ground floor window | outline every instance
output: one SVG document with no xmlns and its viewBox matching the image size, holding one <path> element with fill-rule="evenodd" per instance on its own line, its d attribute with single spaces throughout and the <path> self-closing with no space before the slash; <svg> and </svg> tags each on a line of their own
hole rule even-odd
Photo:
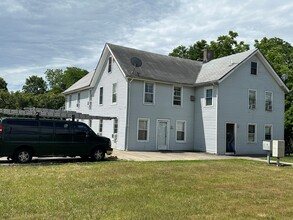
<svg viewBox="0 0 293 220">
<path fill-rule="evenodd" d="M 264 133 L 265 131 L 265 140 L 272 140 L 272 125 L 265 125 L 264 131 L 265 129 Z"/>
<path fill-rule="evenodd" d="M 248 143 L 256 143 L 256 124 L 248 124 Z"/>
<path fill-rule="evenodd" d="M 103 130 L 103 121 L 104 120 L 100 119 L 99 128 L 99 133 L 102 134 Z"/>
<path fill-rule="evenodd" d="M 137 130 L 137 140 L 140 141 L 148 141 L 149 127 L 149 119 L 145 118 L 140 118 L 138 119 Z"/>
<path fill-rule="evenodd" d="M 186 121 L 182 121 L 178 120 L 177 122 L 176 120 L 176 141 L 179 142 L 185 142 L 186 140 Z"/>
</svg>

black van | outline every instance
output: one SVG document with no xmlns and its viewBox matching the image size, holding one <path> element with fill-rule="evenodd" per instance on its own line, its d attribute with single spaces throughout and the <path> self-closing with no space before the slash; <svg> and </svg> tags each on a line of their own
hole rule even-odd
<svg viewBox="0 0 293 220">
<path fill-rule="evenodd" d="M 92 129 L 85 124 L 80 122 L 60 120 L 44 120 L 13 118 L 6 118 L 1 120 L 0 125 L 0 157 L 6 156 L 16 162 L 21 163 L 26 163 L 30 162 L 33 156 L 80 156 L 83 158 L 90 158 L 95 161 L 103 160 L 106 154 L 110 155 L 114 151 L 111 147 L 111 142 L 109 138 L 96 135 L 92 130 Z"/>
</svg>

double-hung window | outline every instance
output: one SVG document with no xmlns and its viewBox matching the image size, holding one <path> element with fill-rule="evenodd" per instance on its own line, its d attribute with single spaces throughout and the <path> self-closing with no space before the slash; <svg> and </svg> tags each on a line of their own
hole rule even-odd
<svg viewBox="0 0 293 220">
<path fill-rule="evenodd" d="M 248 143 L 256 143 L 256 139 L 257 141 L 256 136 L 257 138 L 256 134 L 257 136 L 256 131 L 256 124 L 248 124 L 248 128 L 247 135 L 248 133 L 247 139 L 248 137 Z"/>
<path fill-rule="evenodd" d="M 99 124 L 99 134 L 102 135 L 103 129 L 103 121 L 104 120 L 100 119 Z"/>
<path fill-rule="evenodd" d="M 173 106 L 181 106 L 182 104 L 182 87 L 180 87 L 174 86 L 173 93 Z"/>
<path fill-rule="evenodd" d="M 112 101 L 113 105 L 115 103 L 117 103 L 117 83 L 113 83 L 112 86 Z"/>
<path fill-rule="evenodd" d="M 108 73 L 112 72 L 112 62 L 113 60 L 111 55 L 108 59 Z"/>
<path fill-rule="evenodd" d="M 99 92 L 99 104 L 102 105 L 103 103 L 103 87 L 100 87 Z"/>
<path fill-rule="evenodd" d="M 248 108 L 252 110 L 256 109 L 256 92 L 257 94 L 256 90 L 249 90 L 248 95 L 249 96 L 248 99 L 249 99 Z"/>
<path fill-rule="evenodd" d="M 149 83 L 145 82 L 144 87 L 144 104 L 154 104 L 154 83 Z"/>
<path fill-rule="evenodd" d="M 78 95 L 77 100 L 77 108 L 81 107 L 80 106 L 80 93 L 76 94 Z"/>
<path fill-rule="evenodd" d="M 114 119 L 113 128 L 113 134 L 117 134 L 118 132 L 118 119 L 116 119 L 118 118 Z"/>
<path fill-rule="evenodd" d="M 205 106 L 212 106 L 213 104 L 213 88 L 206 88 L 205 91 Z"/>
<path fill-rule="evenodd" d="M 273 93 L 268 91 L 266 91 L 265 94 L 265 110 L 268 111 L 272 111 L 273 95 Z"/>
<path fill-rule="evenodd" d="M 264 139 L 267 140 L 272 140 L 272 131 L 273 129 L 272 125 L 265 125 L 264 129 L 265 137 Z"/>
<path fill-rule="evenodd" d="M 177 122 L 176 120 L 176 141 L 179 142 L 185 142 L 186 140 L 186 121 L 182 121 L 178 120 Z"/>
<path fill-rule="evenodd" d="M 69 95 L 68 98 L 68 107 L 71 108 L 72 96 L 73 95 Z"/>
<path fill-rule="evenodd" d="M 147 142 L 149 138 L 148 139 L 149 129 L 149 119 L 145 118 L 140 118 L 138 119 L 137 132 L 137 140 L 141 142 Z"/>
<path fill-rule="evenodd" d="M 258 62 L 251 62 L 251 74 L 253 75 L 257 75 L 258 70 L 257 63 Z"/>
</svg>

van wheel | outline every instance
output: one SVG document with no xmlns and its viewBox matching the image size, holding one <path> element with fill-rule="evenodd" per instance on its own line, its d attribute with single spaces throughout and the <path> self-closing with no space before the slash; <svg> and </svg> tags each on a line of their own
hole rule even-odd
<svg viewBox="0 0 293 220">
<path fill-rule="evenodd" d="M 100 149 L 96 149 L 92 152 L 91 159 L 94 161 L 100 161 L 104 159 L 105 155 L 105 153 Z"/>
<path fill-rule="evenodd" d="M 30 162 L 32 158 L 32 154 L 30 150 L 23 148 L 24 149 L 20 149 L 15 152 L 13 158 L 15 162 L 20 163 L 28 163 Z"/>
</svg>

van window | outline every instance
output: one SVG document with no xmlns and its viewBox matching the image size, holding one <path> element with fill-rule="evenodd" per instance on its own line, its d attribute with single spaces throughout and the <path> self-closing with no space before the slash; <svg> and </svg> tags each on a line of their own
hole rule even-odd
<svg viewBox="0 0 293 220">
<path fill-rule="evenodd" d="M 65 141 L 65 142 L 72 141 L 72 133 L 71 124 L 69 122 L 63 121 L 65 122 L 56 122 L 55 125 L 55 140 L 58 141 L 62 142 Z"/>
<path fill-rule="evenodd" d="M 6 133 L 13 134 L 32 135 L 37 135 L 38 130 L 38 126 L 37 121 L 16 120 L 15 120 L 9 120 L 8 122 L 7 120 L 8 128 L 8 132 Z"/>
<path fill-rule="evenodd" d="M 40 141 L 52 141 L 54 136 L 54 125 L 52 121 L 41 121 L 40 124 Z"/>
</svg>

